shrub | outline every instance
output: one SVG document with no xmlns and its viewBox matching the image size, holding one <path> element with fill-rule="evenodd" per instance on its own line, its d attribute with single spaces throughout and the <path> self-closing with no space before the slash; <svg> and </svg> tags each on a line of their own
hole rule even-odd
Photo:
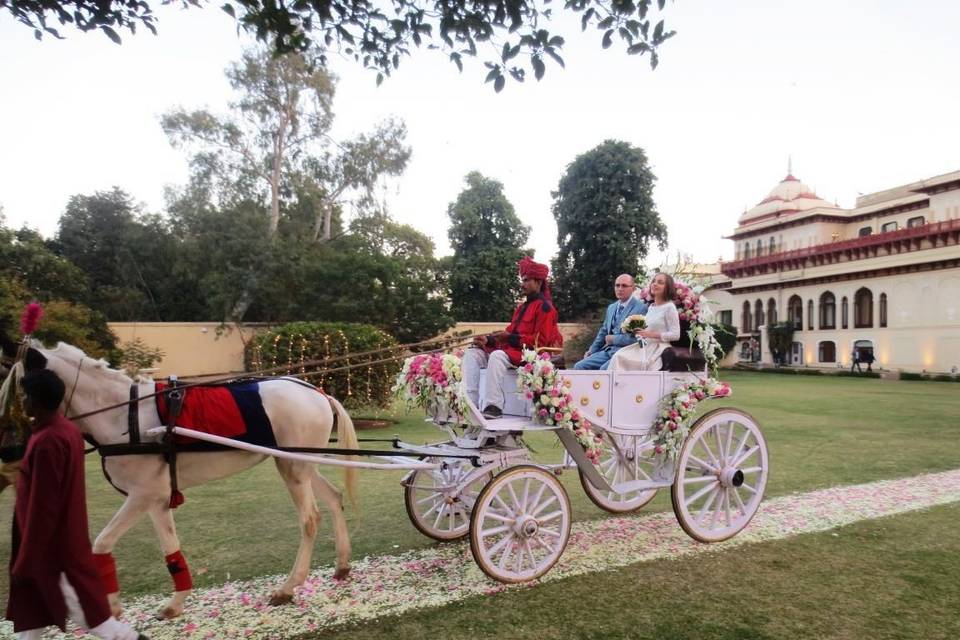
<svg viewBox="0 0 960 640">
<path fill-rule="evenodd" d="M 925 379 L 925 376 L 917 373 L 904 372 L 900 372 L 900 380 L 908 380 L 921 381 Z"/>
<path fill-rule="evenodd" d="M 876 372 L 853 372 L 846 370 L 838 370 L 832 374 L 841 377 L 866 378 L 872 378 L 877 379 L 882 377 L 880 373 Z"/>
<path fill-rule="evenodd" d="M 321 361 L 346 355 L 394 347 L 398 344 L 392 336 L 373 326 L 355 323 L 295 322 L 281 326 L 259 334 L 248 343 L 245 354 L 247 370 L 253 372 L 283 367 L 276 375 L 308 373 L 301 378 L 316 385 L 351 408 L 366 406 L 387 406 L 392 400 L 391 387 L 402 362 L 398 361 L 372 364 L 376 361 L 400 355 L 397 350 L 331 362 L 326 367 Z M 344 366 L 371 363 L 347 370 L 327 372 Z M 320 361 L 313 366 L 304 363 Z"/>
</svg>

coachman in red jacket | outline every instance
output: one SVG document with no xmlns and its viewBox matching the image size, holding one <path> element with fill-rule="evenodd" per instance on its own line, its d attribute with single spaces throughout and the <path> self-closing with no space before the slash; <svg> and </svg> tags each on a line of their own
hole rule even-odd
<svg viewBox="0 0 960 640">
<path fill-rule="evenodd" d="M 548 279 L 549 269 L 547 265 L 536 262 L 526 255 L 518 264 L 525 299 L 517 308 L 509 325 L 503 330 L 475 338 L 474 347 L 466 351 L 463 361 L 463 375 L 468 398 L 478 407 L 483 406 L 483 416 L 489 419 L 502 417 L 505 400 L 502 390 L 502 381 L 507 370 L 520 364 L 523 349 L 536 349 L 546 347 L 562 347 L 563 339 L 557 324 L 557 312 L 550 295 Z M 480 405 L 479 390 L 480 375 L 485 368 L 486 373 L 484 405 Z"/>
</svg>

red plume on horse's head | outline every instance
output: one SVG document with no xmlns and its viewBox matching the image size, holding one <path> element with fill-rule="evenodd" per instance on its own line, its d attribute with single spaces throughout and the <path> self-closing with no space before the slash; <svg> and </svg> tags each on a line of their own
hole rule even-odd
<svg viewBox="0 0 960 640">
<path fill-rule="evenodd" d="M 25 337 L 31 335 L 36 329 L 43 314 L 43 309 L 41 305 L 34 301 L 27 305 L 21 317 L 21 331 Z"/>
</svg>

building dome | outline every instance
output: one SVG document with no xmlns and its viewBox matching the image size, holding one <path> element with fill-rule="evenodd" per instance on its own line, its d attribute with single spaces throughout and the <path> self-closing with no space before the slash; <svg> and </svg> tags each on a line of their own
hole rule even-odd
<svg viewBox="0 0 960 640">
<path fill-rule="evenodd" d="M 742 226 L 807 210 L 820 207 L 836 209 L 836 205 L 830 203 L 818 197 L 812 189 L 789 173 L 761 202 L 741 215 L 737 225 Z"/>
</svg>

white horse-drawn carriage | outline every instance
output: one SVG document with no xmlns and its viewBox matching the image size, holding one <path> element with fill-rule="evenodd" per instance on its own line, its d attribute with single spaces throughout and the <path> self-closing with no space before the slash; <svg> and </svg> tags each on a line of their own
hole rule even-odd
<svg viewBox="0 0 960 640">
<path fill-rule="evenodd" d="M 741 410 L 719 408 L 682 427 L 690 433 L 670 455 L 657 455 L 657 426 L 662 420 L 661 401 L 677 388 L 703 378 L 705 373 L 555 371 L 567 404 L 577 406 L 582 433 L 532 418 L 535 404 L 507 377 L 505 416 L 489 421 L 466 398 L 461 411 L 435 413 L 431 418 L 448 436 L 440 442 L 422 447 L 394 440 L 392 449 L 378 452 L 359 448 L 350 418 L 338 401 L 291 377 L 252 379 L 272 429 L 273 445 L 254 444 L 161 422 L 152 398 L 181 392 L 176 388 L 161 390 L 151 381 L 136 381 L 66 344 L 50 350 L 35 342 L 19 346 L 3 338 L 4 353 L 18 357 L 14 369 L 52 368 L 65 381 L 68 411 L 103 457 L 104 472 L 127 499 L 94 543 L 94 552 L 112 578 L 111 606 L 119 613 L 119 590 L 111 552 L 125 531 L 144 513 L 149 513 L 165 554 L 184 562 L 173 596 L 161 612 L 166 618 L 180 615 L 191 586 L 171 513 L 179 490 L 224 477 L 274 456 L 301 519 L 301 544 L 292 572 L 271 598 L 273 604 L 289 602 L 308 574 L 319 514 L 315 501 L 325 502 L 333 516 L 338 578 L 349 572 L 350 545 L 339 491 L 317 473 L 316 464 L 347 467 L 347 491 L 351 491 L 354 468 L 410 470 L 402 481 L 407 512 L 416 528 L 438 541 L 469 537 L 474 558 L 486 574 L 505 583 L 538 579 L 557 562 L 570 536 L 572 516 L 568 495 L 558 477 L 564 469 L 577 467 L 586 494 L 601 508 L 618 514 L 640 509 L 659 489 L 670 487 L 674 511 L 683 529 L 698 541 L 710 542 L 728 539 L 749 524 L 762 498 L 768 474 L 768 450 L 757 423 Z M 534 430 L 554 430 L 565 448 L 564 459 L 552 465 L 533 458 L 523 436 Z M 582 431 L 603 436 L 603 450 L 584 450 Z M 329 435 L 339 420 L 339 448 L 328 448 Z M 177 436 L 203 441 L 195 445 L 177 444 Z M 252 383 L 246 380 L 222 382 L 221 386 Z"/>
<path fill-rule="evenodd" d="M 503 418 L 488 420 L 465 398 L 469 414 L 460 419 L 448 414 L 431 417 L 450 439 L 427 447 L 398 444 L 407 450 L 419 452 L 438 468 L 413 470 L 403 479 L 405 504 L 412 523 L 424 534 L 441 541 L 469 537 L 473 557 L 485 573 L 502 582 L 523 582 L 541 577 L 557 562 L 569 539 L 572 517 L 568 493 L 557 477 L 564 469 L 577 467 L 585 494 L 600 508 L 613 513 L 629 513 L 647 504 L 659 489 L 670 487 L 674 512 L 683 530 L 700 542 L 718 542 L 734 536 L 746 526 L 757 511 L 767 481 L 769 461 L 765 440 L 754 418 L 739 410 L 724 407 L 705 413 L 695 422 L 675 459 L 655 454 L 654 425 L 662 409 L 661 399 L 680 386 L 701 379 L 704 374 L 665 372 L 564 371 L 560 372 L 565 389 L 596 432 L 604 434 L 605 452 L 595 465 L 571 430 L 534 421 L 532 403 L 516 386 L 515 373 L 504 381 L 505 411 Z M 565 448 L 564 460 L 551 465 L 534 460 L 523 441 L 524 434 L 536 430 L 554 430 Z M 473 454 L 474 459 L 448 458 Z"/>
</svg>

